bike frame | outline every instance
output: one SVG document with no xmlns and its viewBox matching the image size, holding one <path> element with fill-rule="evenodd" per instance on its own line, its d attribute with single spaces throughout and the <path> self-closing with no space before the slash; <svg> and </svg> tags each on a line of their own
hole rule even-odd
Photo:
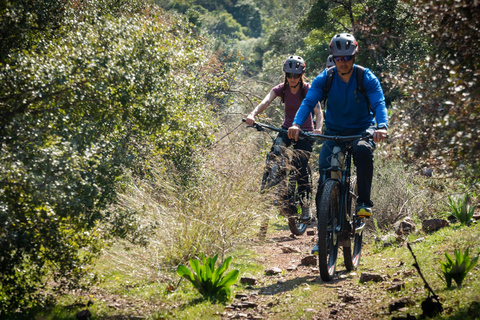
<svg viewBox="0 0 480 320">
<path fill-rule="evenodd" d="M 332 153 L 332 160 L 335 159 L 337 164 L 324 169 L 320 173 L 322 180 L 322 185 L 319 185 L 317 191 L 317 197 L 321 194 L 320 190 L 322 190 L 326 182 L 330 180 L 334 180 L 339 182 L 341 186 L 340 198 L 339 219 L 338 224 L 335 228 L 335 233 L 343 233 L 343 221 L 346 220 L 351 223 L 351 217 L 346 213 L 351 211 L 351 195 L 350 191 L 352 155 L 352 146 L 348 144 L 342 149 L 341 147 L 338 153 Z M 314 138 L 322 138 L 320 139 L 334 141 L 338 147 L 341 142 L 347 142 L 359 139 L 367 140 L 371 138 L 371 136 L 368 132 L 360 135 L 344 136 L 336 136 L 320 135 L 308 133 L 303 133 L 303 135 L 307 135 Z M 341 172 L 341 179 L 331 177 L 333 172 Z M 338 157 L 341 152 L 344 152 L 344 159 L 339 161 Z M 363 230 L 364 224 L 360 228 L 355 228 L 355 232 L 358 233 Z"/>
<path fill-rule="evenodd" d="M 342 223 L 344 217 L 349 220 L 348 214 L 346 214 L 350 208 L 348 208 L 348 204 L 350 204 L 351 195 L 349 191 L 350 189 L 351 167 L 351 159 L 352 155 L 351 150 L 351 146 L 347 145 L 345 149 L 344 157 L 344 168 L 337 166 L 333 166 L 323 169 L 321 173 L 322 181 L 322 185 L 318 186 L 317 195 L 319 190 L 321 190 L 327 181 L 331 180 L 335 180 L 339 182 L 341 186 L 339 216 L 339 224 L 335 227 L 335 232 L 340 233 L 342 230 Z M 334 172 L 341 172 L 341 179 L 331 177 Z M 334 157 L 338 157 L 339 156 L 338 152 L 331 155 Z M 328 177 L 330 172 L 330 177 Z"/>
</svg>

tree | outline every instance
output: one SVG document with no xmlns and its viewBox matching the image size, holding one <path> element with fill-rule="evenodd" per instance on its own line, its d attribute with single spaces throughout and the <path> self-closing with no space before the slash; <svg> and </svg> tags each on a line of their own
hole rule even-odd
<svg viewBox="0 0 480 320">
<path fill-rule="evenodd" d="M 419 0 L 413 2 L 416 12 L 415 26 L 421 39 L 431 46 L 428 58 L 403 64 L 395 80 L 396 85 L 404 90 L 406 96 L 404 100 L 405 107 L 397 113 L 396 119 L 400 125 L 401 147 L 406 159 L 451 175 L 467 177 L 471 181 L 477 180 L 480 175 L 478 164 L 480 159 L 480 143 L 479 139 L 480 125 L 480 107 L 478 103 L 480 92 L 478 83 L 480 62 L 480 57 L 474 52 L 479 40 L 480 16 L 479 3 L 465 0 L 452 2 L 443 0 Z"/>
<path fill-rule="evenodd" d="M 2 44 L 0 48 L 0 62 L 5 60 L 10 53 L 14 50 L 23 49 L 28 50 L 38 44 L 40 39 L 51 38 L 59 29 L 63 20 L 64 12 L 64 8 L 67 0 L 20 0 L 16 1 L 3 1 L 0 5 L 0 41 Z"/>
<path fill-rule="evenodd" d="M 346 32 L 354 34 L 356 33 L 356 17 L 362 12 L 363 6 L 363 1 L 343 0 L 335 1 L 331 2 L 323 0 L 316 0 L 310 8 L 301 19 L 299 25 L 300 28 L 310 31 L 317 29 L 327 29 L 329 33 L 334 34 L 342 32 Z"/>
<path fill-rule="evenodd" d="M 305 60 L 311 65 L 315 66 L 315 72 L 324 70 L 326 60 L 329 54 L 328 48 L 331 39 L 336 33 L 347 32 L 356 35 L 357 18 L 361 13 L 363 9 L 363 4 L 359 1 L 345 0 L 330 2 L 332 1 L 316 0 L 300 19 L 298 24 L 298 28 L 309 32 L 309 36 L 305 39 L 306 44 L 304 56 Z"/>
<path fill-rule="evenodd" d="M 131 213 L 113 210 L 126 171 L 131 170 L 137 175 L 148 175 L 147 153 L 155 152 L 187 174 L 194 171 L 196 147 L 210 144 L 213 124 L 211 110 L 213 98 L 221 95 L 233 74 L 217 60 L 205 41 L 192 33 L 184 18 L 167 16 L 163 11 L 147 6 L 141 1 L 122 2 L 110 1 L 72 1 L 65 8 L 65 13 L 58 37 L 42 39 L 42 46 L 30 51 L 12 48 L 12 53 L 0 65 L 0 224 L 2 228 L 0 232 L 0 316 L 48 302 L 48 282 L 52 283 L 54 291 L 80 286 L 89 271 L 87 267 L 98 254 L 105 237 L 135 232 Z M 145 150 L 141 141 L 147 141 L 155 146 L 155 150 Z"/>
<path fill-rule="evenodd" d="M 204 15 L 200 19 L 202 27 L 206 29 L 209 34 L 213 34 L 215 37 L 220 39 L 225 42 L 229 39 L 245 39 L 245 35 L 244 33 L 247 29 L 243 27 L 233 18 L 231 14 L 225 11 L 212 11 L 214 12 L 209 12 Z"/>
</svg>

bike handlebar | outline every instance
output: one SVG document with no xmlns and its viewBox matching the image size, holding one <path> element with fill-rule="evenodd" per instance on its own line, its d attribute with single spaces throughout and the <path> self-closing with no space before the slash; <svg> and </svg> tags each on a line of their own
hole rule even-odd
<svg viewBox="0 0 480 320">
<path fill-rule="evenodd" d="M 266 128 L 269 129 L 273 131 L 280 132 L 288 132 L 288 130 L 287 129 L 279 128 L 274 127 L 269 125 L 257 122 L 253 122 L 255 123 L 251 126 L 249 127 L 253 127 L 259 131 L 263 131 L 265 127 Z M 246 120 L 244 117 L 241 121 L 246 122 Z"/>
<path fill-rule="evenodd" d="M 320 139 L 335 141 L 335 142 L 350 141 L 358 139 L 367 140 L 373 137 L 371 133 L 365 132 L 361 134 L 357 135 L 342 136 L 336 135 L 331 135 L 315 134 L 311 132 L 307 131 L 301 131 L 300 134 L 301 136 Z M 278 132 L 288 132 L 288 130 L 286 129 L 273 127 L 269 125 L 257 122 L 255 122 L 251 127 L 255 127 L 258 131 L 262 131 L 266 128 Z M 246 119 L 242 119 L 243 122 L 246 122 Z"/>
<path fill-rule="evenodd" d="M 365 132 L 361 134 L 357 135 L 342 136 L 338 135 L 330 135 L 316 134 L 309 132 L 304 132 L 300 134 L 313 138 L 317 138 L 327 140 L 338 142 L 357 140 L 358 139 L 367 140 L 373 137 L 369 132 Z"/>
</svg>

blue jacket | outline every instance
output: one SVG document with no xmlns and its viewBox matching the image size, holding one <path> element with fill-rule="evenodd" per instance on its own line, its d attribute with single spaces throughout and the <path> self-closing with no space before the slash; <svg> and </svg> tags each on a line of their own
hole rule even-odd
<svg viewBox="0 0 480 320">
<path fill-rule="evenodd" d="M 368 108 L 366 100 L 362 93 L 354 94 L 357 88 L 356 77 L 356 72 L 357 68 L 354 63 L 354 69 L 348 83 L 343 82 L 338 75 L 335 66 L 335 71 L 331 88 L 328 94 L 326 110 L 325 123 L 328 131 L 351 134 L 354 132 L 360 132 L 375 124 L 376 119 L 377 126 L 384 125 L 388 128 L 388 113 L 386 108 L 384 95 L 379 80 L 369 69 L 365 68 L 363 84 L 370 102 L 371 106 L 375 113 L 375 120 L 372 112 Z M 323 88 L 325 87 L 327 75 L 327 69 L 315 78 L 293 121 L 296 124 L 303 124 L 318 102 L 322 100 L 324 96 Z"/>
</svg>

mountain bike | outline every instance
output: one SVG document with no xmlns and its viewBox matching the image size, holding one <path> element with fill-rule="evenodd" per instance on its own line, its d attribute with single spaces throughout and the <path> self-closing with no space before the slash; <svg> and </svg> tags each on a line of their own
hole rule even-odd
<svg viewBox="0 0 480 320">
<path fill-rule="evenodd" d="M 337 144 L 333 147 L 330 167 L 323 169 L 320 173 L 323 183 L 318 188 L 315 201 L 317 210 L 318 236 L 318 259 L 320 274 L 323 281 L 331 281 L 335 274 L 339 246 L 342 246 L 345 266 L 348 271 L 354 270 L 358 267 L 361 256 L 363 233 L 365 226 L 365 218 L 357 216 L 355 210 L 355 205 L 357 194 L 355 177 L 351 175 L 352 145 L 348 143 L 342 148 L 339 144 L 343 142 L 349 142 L 359 139 L 367 140 L 373 137 L 368 133 L 360 135 L 344 136 L 333 136 L 310 134 L 311 137 L 334 141 Z"/>
<path fill-rule="evenodd" d="M 264 172 L 261 184 L 261 193 L 266 193 L 272 190 L 276 189 L 276 198 L 275 203 L 280 206 L 280 214 L 288 218 L 288 225 L 291 232 L 296 235 L 303 235 L 308 227 L 308 223 L 303 223 L 300 219 L 302 211 L 300 197 L 298 193 L 298 187 L 296 182 L 293 178 L 294 170 L 291 170 L 290 160 L 286 152 L 286 148 L 280 136 L 277 135 L 275 138 L 271 136 L 273 142 L 271 151 L 267 154 Z M 261 123 L 255 122 L 253 126 L 248 126 L 254 128 L 258 131 L 264 131 L 267 129 L 279 133 L 287 133 L 288 129 L 278 128 Z M 310 185 L 312 184 L 311 177 L 312 177 L 310 165 L 307 168 Z"/>
</svg>

